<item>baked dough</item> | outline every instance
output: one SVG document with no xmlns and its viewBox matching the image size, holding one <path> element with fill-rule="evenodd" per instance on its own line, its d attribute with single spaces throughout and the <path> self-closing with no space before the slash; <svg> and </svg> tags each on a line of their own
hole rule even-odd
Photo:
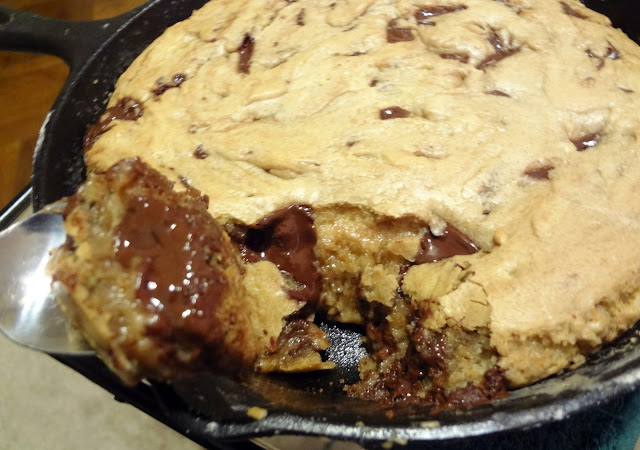
<svg viewBox="0 0 640 450">
<path fill-rule="evenodd" d="M 249 226 L 290 205 L 307 205 L 313 209 L 318 242 L 315 250 L 323 277 L 321 305 L 334 320 L 369 324 L 378 316 L 368 335 L 379 351 L 391 339 L 388 351 L 397 361 L 441 341 L 446 355 L 428 367 L 447 366 L 446 393 L 485 383 L 488 370 L 499 371 L 511 386 L 522 386 L 584 362 L 585 356 L 633 325 L 640 317 L 640 158 L 640 48 L 603 17 L 574 0 L 279 0 L 213 0 L 183 22 L 172 27 L 143 52 L 119 80 L 102 121 L 88 133 L 86 159 L 89 171 L 103 171 L 121 159 L 139 156 L 178 185 L 191 185 L 212 198 L 208 211 L 221 223 Z M 414 261 L 426 234 L 441 237 L 449 225 L 479 249 L 421 265 Z M 379 387 L 386 357 L 379 353 L 363 363 L 363 381 Z M 394 338 L 374 338 L 381 327 L 395 330 Z M 355 293 L 345 299 L 343 287 Z"/>
</svg>

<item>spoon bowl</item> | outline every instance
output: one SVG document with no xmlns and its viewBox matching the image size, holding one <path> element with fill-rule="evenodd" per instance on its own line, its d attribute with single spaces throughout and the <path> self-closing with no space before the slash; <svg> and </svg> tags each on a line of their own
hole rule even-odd
<svg viewBox="0 0 640 450">
<path fill-rule="evenodd" d="M 0 331 L 17 343 L 30 348 L 52 354 L 70 354 L 77 355 L 93 353 L 86 342 L 73 330 L 69 321 L 60 308 L 54 294 L 51 290 L 51 279 L 45 269 L 52 249 L 64 243 L 66 237 L 61 212 L 65 205 L 61 203 L 49 207 L 10 227 L 0 233 L 0 286 L 4 287 L 0 293 Z"/>
</svg>

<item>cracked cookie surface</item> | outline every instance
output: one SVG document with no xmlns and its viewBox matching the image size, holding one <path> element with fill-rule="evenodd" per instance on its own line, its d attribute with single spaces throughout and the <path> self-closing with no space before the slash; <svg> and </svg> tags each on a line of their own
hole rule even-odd
<svg viewBox="0 0 640 450">
<path fill-rule="evenodd" d="M 346 248 L 372 256 L 366 267 L 356 264 L 339 289 L 349 287 L 357 298 L 343 298 L 324 281 L 322 298 L 334 318 L 361 323 L 366 313 L 356 302 L 363 298 L 390 316 L 405 301 L 393 318 L 413 321 L 411 333 L 423 331 L 424 338 L 398 334 L 387 348 L 403 352 L 403 344 L 420 354 L 421 342 L 442 335 L 464 343 L 475 332 L 491 351 L 489 356 L 512 386 L 524 385 L 583 362 L 584 356 L 632 325 L 640 316 L 640 203 L 636 200 L 640 182 L 638 131 L 640 127 L 640 49 L 604 18 L 573 0 L 468 0 L 220 1 L 209 2 L 188 20 L 173 27 L 148 48 L 120 78 L 109 105 L 112 109 L 91 136 L 86 155 L 89 170 L 102 171 L 120 159 L 138 155 L 174 182 L 193 186 L 214 199 L 208 210 L 217 220 L 250 225 L 290 205 L 310 205 L 316 213 L 319 258 L 348 266 L 347 256 L 332 254 Z M 396 237 L 386 235 L 368 249 L 359 243 L 342 245 L 346 232 L 322 211 L 357 210 L 369 221 L 398 221 Z M 426 231 L 441 237 L 449 224 L 470 239 L 479 251 L 432 263 L 413 264 Z M 379 323 L 370 335 L 385 335 Z M 362 237 L 375 228 L 358 231 L 353 235 Z M 461 355 L 455 365 L 474 357 Z M 458 380 L 450 388 L 465 389 Z M 370 364 L 385 364 L 382 356 Z"/>
</svg>

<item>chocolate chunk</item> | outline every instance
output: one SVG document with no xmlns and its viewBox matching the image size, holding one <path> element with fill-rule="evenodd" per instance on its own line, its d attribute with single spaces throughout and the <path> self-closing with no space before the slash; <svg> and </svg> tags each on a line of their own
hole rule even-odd
<svg viewBox="0 0 640 450">
<path fill-rule="evenodd" d="M 220 332 L 211 328 L 215 315 L 215 310 L 225 297 L 228 284 L 225 274 L 214 259 L 214 255 L 225 253 L 221 248 L 225 243 L 221 226 L 212 227 L 212 218 L 206 214 L 206 210 L 168 203 L 150 196 L 133 196 L 128 200 L 122 221 L 115 230 L 114 247 L 116 260 L 125 267 L 133 267 L 141 273 L 136 295 L 142 306 L 152 311 L 158 319 L 149 328 L 150 333 L 159 338 L 179 327 L 195 336 L 206 336 L 215 336 Z M 158 174 L 159 183 L 163 182 Z"/>
<path fill-rule="evenodd" d="M 203 146 L 201 145 L 200 144 L 194 152 L 193 151 L 193 156 L 198 159 L 206 159 L 209 155 L 208 153 L 203 150 Z"/>
<path fill-rule="evenodd" d="M 489 35 L 488 40 L 494 48 L 496 52 L 500 52 L 505 50 L 505 47 L 500 36 L 494 31 Z"/>
<path fill-rule="evenodd" d="M 587 17 L 570 7 L 566 2 L 562 1 L 561 0 L 560 4 L 562 7 L 563 12 L 567 15 L 575 17 L 581 19 L 586 19 Z"/>
<path fill-rule="evenodd" d="M 520 48 L 509 48 L 507 44 L 503 42 L 501 37 L 494 31 L 488 36 L 488 40 L 495 49 L 495 53 L 486 57 L 476 65 L 476 69 L 483 70 L 494 65 L 505 58 L 510 56 L 520 51 Z"/>
<path fill-rule="evenodd" d="M 607 58 L 612 60 L 616 60 L 622 57 L 618 50 L 608 41 L 608 46 L 604 55 L 605 56 L 601 56 L 595 53 L 591 49 L 587 49 L 586 52 L 589 58 L 593 58 L 598 60 L 596 67 L 599 71 L 605 65 L 605 61 Z"/>
<path fill-rule="evenodd" d="M 410 116 L 411 114 L 410 112 L 398 106 L 390 106 L 379 111 L 379 116 L 381 120 L 386 120 L 400 118 L 405 118 Z"/>
<path fill-rule="evenodd" d="M 597 146 L 600 142 L 601 136 L 599 132 L 595 132 L 597 133 L 592 133 L 576 139 L 572 139 L 571 141 L 574 145 L 578 151 L 583 151 L 589 148 Z"/>
<path fill-rule="evenodd" d="M 430 18 L 445 14 L 459 11 L 467 9 L 467 5 L 434 5 L 432 6 L 424 6 L 417 10 L 414 14 L 416 21 L 419 25 L 423 25 L 434 26 L 436 23 L 429 21 Z"/>
<path fill-rule="evenodd" d="M 300 26 L 304 26 L 305 24 L 304 20 L 305 14 L 305 10 L 303 7 L 299 12 L 296 17 L 296 24 Z"/>
<path fill-rule="evenodd" d="M 183 74 L 175 74 L 169 83 L 165 83 L 162 78 L 157 80 L 156 83 L 157 87 L 152 91 L 155 96 L 160 96 L 169 89 L 178 87 L 186 80 L 186 76 Z"/>
<path fill-rule="evenodd" d="M 491 91 L 485 92 L 490 95 L 506 97 L 510 98 L 512 97 L 508 94 L 499 90 L 493 90 Z"/>
<path fill-rule="evenodd" d="M 554 169 L 554 166 L 549 164 L 549 165 L 538 166 L 529 168 L 525 170 L 524 175 L 525 175 L 533 179 L 540 180 L 549 180 L 549 172 Z"/>
<path fill-rule="evenodd" d="M 411 41 L 415 39 L 415 38 L 410 28 L 404 28 L 396 26 L 396 18 L 388 22 L 386 30 L 387 42 L 392 43 L 407 41 Z"/>
<path fill-rule="evenodd" d="M 294 205 L 278 211 L 262 219 L 252 226 L 230 233 L 230 237 L 239 245 L 242 257 L 245 262 L 250 263 L 265 260 L 271 261 L 282 271 L 288 273 L 302 288 L 294 290 L 289 290 L 289 294 L 293 299 L 315 305 L 319 299 L 321 287 L 321 276 L 318 269 L 314 249 L 316 242 L 316 236 L 312 209 L 308 206 Z"/>
<path fill-rule="evenodd" d="M 180 175 L 178 177 L 181 184 L 187 188 L 192 188 L 192 187 L 187 177 Z"/>
<path fill-rule="evenodd" d="M 379 82 L 380 81 L 376 79 L 372 79 L 370 83 L 369 84 L 370 87 L 375 87 Z"/>
<path fill-rule="evenodd" d="M 609 46 L 607 48 L 607 52 L 604 58 L 608 58 L 612 60 L 616 60 L 621 58 L 621 55 L 617 49 L 609 42 L 608 41 Z"/>
<path fill-rule="evenodd" d="M 477 69 L 482 70 L 494 65 L 505 58 L 519 52 L 520 48 L 516 48 L 511 50 L 499 52 L 493 54 L 487 57 L 480 62 L 476 67 Z"/>
<path fill-rule="evenodd" d="M 456 60 L 460 62 L 465 64 L 468 63 L 469 57 L 469 56 L 465 54 L 455 53 L 442 53 L 438 55 L 444 59 L 449 59 Z"/>
<path fill-rule="evenodd" d="M 479 248 L 467 236 L 451 225 L 447 225 L 442 236 L 436 236 L 430 230 L 425 233 L 420 243 L 420 248 L 415 258 L 415 264 L 433 263 L 457 255 L 469 255 L 478 252 Z"/>
<path fill-rule="evenodd" d="M 244 38 L 241 44 L 238 48 L 239 57 L 238 66 L 238 72 L 248 74 L 250 69 L 251 62 L 251 58 L 253 53 L 254 47 L 254 37 L 247 33 Z"/>
<path fill-rule="evenodd" d="M 619 87 L 620 90 L 626 93 L 633 93 L 635 92 L 631 89 L 626 88 L 622 87 Z"/>
<path fill-rule="evenodd" d="M 109 108 L 101 115 L 100 120 L 88 128 L 85 134 L 84 141 L 84 151 L 90 150 L 100 136 L 110 129 L 111 122 L 115 120 L 135 121 L 142 117 L 144 109 L 140 101 L 130 97 L 124 97 L 118 101 L 115 105 Z"/>
</svg>

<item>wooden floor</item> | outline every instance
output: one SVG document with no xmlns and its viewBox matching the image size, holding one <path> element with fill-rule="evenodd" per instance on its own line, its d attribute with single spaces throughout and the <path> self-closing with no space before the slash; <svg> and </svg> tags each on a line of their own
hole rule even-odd
<svg viewBox="0 0 640 450">
<path fill-rule="evenodd" d="M 32 155 L 40 125 L 54 101 L 68 74 L 68 70 L 65 64 L 55 57 L 17 53 L 0 52 L 0 209 L 28 184 L 31 172 Z M 108 18 L 126 11 L 144 2 L 143 0 L 0 0 L 0 6 L 11 8 L 28 10 L 42 15 L 72 20 L 83 20 Z"/>
</svg>

